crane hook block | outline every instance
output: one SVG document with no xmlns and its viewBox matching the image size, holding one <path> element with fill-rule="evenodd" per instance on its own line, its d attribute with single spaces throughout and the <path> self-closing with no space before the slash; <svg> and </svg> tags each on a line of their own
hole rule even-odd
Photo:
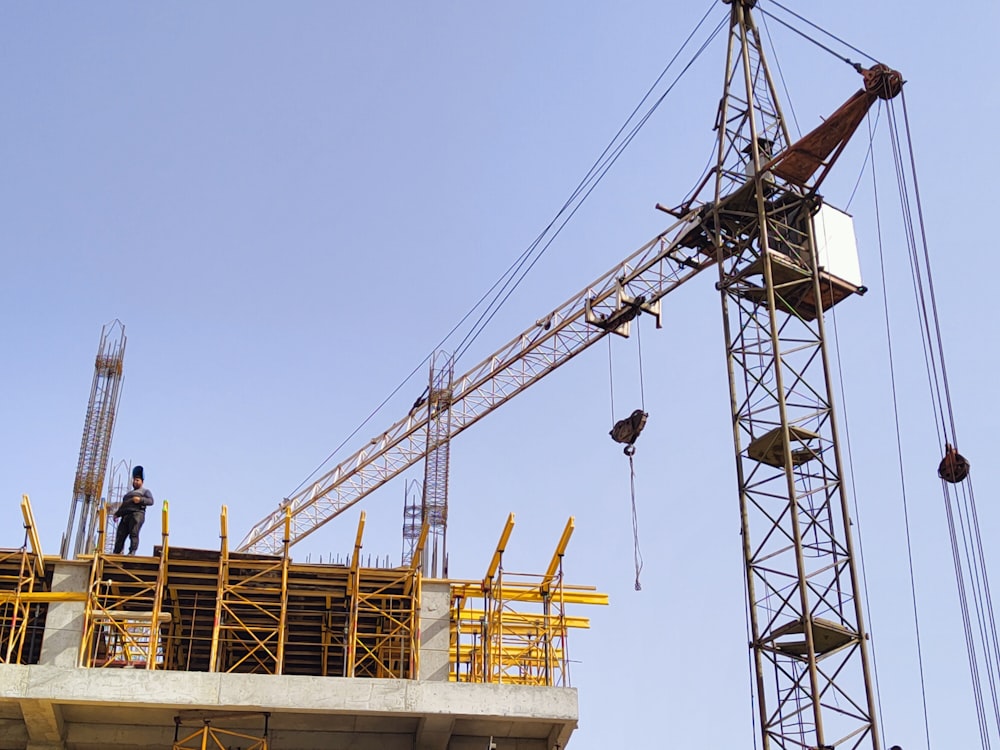
<svg viewBox="0 0 1000 750">
<path fill-rule="evenodd" d="M 968 460 L 960 454 L 957 451 L 950 443 L 946 443 L 945 454 L 938 467 L 938 474 L 941 479 L 950 483 L 955 484 L 962 482 L 968 476 L 970 469 L 970 464 Z"/>
<path fill-rule="evenodd" d="M 645 425 L 649 414 L 637 408 L 630 416 L 617 422 L 612 429 L 609 434 L 615 442 L 626 444 L 625 455 L 634 455 L 634 444 Z"/>
</svg>

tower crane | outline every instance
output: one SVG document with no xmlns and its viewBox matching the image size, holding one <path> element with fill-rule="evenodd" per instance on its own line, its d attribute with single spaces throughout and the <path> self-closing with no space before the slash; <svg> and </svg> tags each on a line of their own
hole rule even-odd
<svg viewBox="0 0 1000 750">
<path fill-rule="evenodd" d="M 290 514 L 293 545 L 438 448 L 442 437 L 452 438 L 610 333 L 626 335 L 636 317 L 646 312 L 660 324 L 661 299 L 705 270 L 715 267 L 727 359 L 756 702 L 763 748 L 880 748 L 873 687 L 832 393 L 823 311 L 865 288 L 849 273 L 837 273 L 824 245 L 822 224 L 838 221 L 838 213 L 823 204 L 818 188 L 873 104 L 896 97 L 903 86 L 900 74 L 881 64 L 859 70 L 862 87 L 813 131 L 793 142 L 789 135 L 752 11 L 757 0 L 722 0 L 730 8 L 723 94 L 716 119 L 717 145 L 715 166 L 684 204 L 667 209 L 675 223 L 451 383 L 447 436 L 428 422 L 435 414 L 431 408 L 413 410 L 252 528 L 238 549 L 270 554 L 281 548 L 286 516 Z"/>
</svg>

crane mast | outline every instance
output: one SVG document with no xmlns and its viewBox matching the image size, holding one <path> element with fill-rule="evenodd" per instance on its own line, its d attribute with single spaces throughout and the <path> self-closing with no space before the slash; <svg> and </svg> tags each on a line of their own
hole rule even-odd
<svg viewBox="0 0 1000 750">
<path fill-rule="evenodd" d="M 879 748 L 873 692 L 837 430 L 822 311 L 857 289 L 825 272 L 819 262 L 811 217 L 821 204 L 815 189 L 876 98 L 892 98 L 902 86 L 898 74 L 881 66 L 865 73 L 865 87 L 818 129 L 791 145 L 751 11 L 756 0 L 732 0 L 725 86 L 718 119 L 718 158 L 713 183 L 715 199 L 710 205 L 710 239 L 718 262 L 747 583 L 751 639 L 763 748 Z"/>
</svg>

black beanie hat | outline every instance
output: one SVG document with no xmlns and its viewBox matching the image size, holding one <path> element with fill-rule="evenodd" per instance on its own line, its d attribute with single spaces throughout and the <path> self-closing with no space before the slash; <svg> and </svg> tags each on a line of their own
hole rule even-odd
<svg viewBox="0 0 1000 750">
<path fill-rule="evenodd" d="M 132 477 L 133 479 L 137 478 L 144 481 L 144 473 L 142 465 L 138 465 L 133 468 L 132 473 Z"/>
</svg>

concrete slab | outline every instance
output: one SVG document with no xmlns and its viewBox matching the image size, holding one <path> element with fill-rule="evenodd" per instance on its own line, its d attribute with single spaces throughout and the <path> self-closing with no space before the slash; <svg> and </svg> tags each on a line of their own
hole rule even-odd
<svg viewBox="0 0 1000 750">
<path fill-rule="evenodd" d="M 482 750 L 493 735 L 499 750 L 554 750 L 563 746 L 577 724 L 577 697 L 575 689 L 514 685 L 476 684 L 382 679 L 224 674 L 116 669 L 89 669 L 36 665 L 0 665 L 0 718 L 0 746 L 0 750 L 26 750 L 32 741 L 70 750 L 108 750 L 136 746 L 167 750 L 173 741 L 176 716 L 184 717 L 182 728 L 192 733 L 206 716 L 224 715 L 215 726 L 230 726 L 245 731 L 262 730 L 266 711 L 273 747 L 367 750 L 451 750 L 467 745 Z M 8 708 L 16 704 L 22 713 L 20 722 Z M 64 734 L 65 746 L 58 744 Z"/>
</svg>

